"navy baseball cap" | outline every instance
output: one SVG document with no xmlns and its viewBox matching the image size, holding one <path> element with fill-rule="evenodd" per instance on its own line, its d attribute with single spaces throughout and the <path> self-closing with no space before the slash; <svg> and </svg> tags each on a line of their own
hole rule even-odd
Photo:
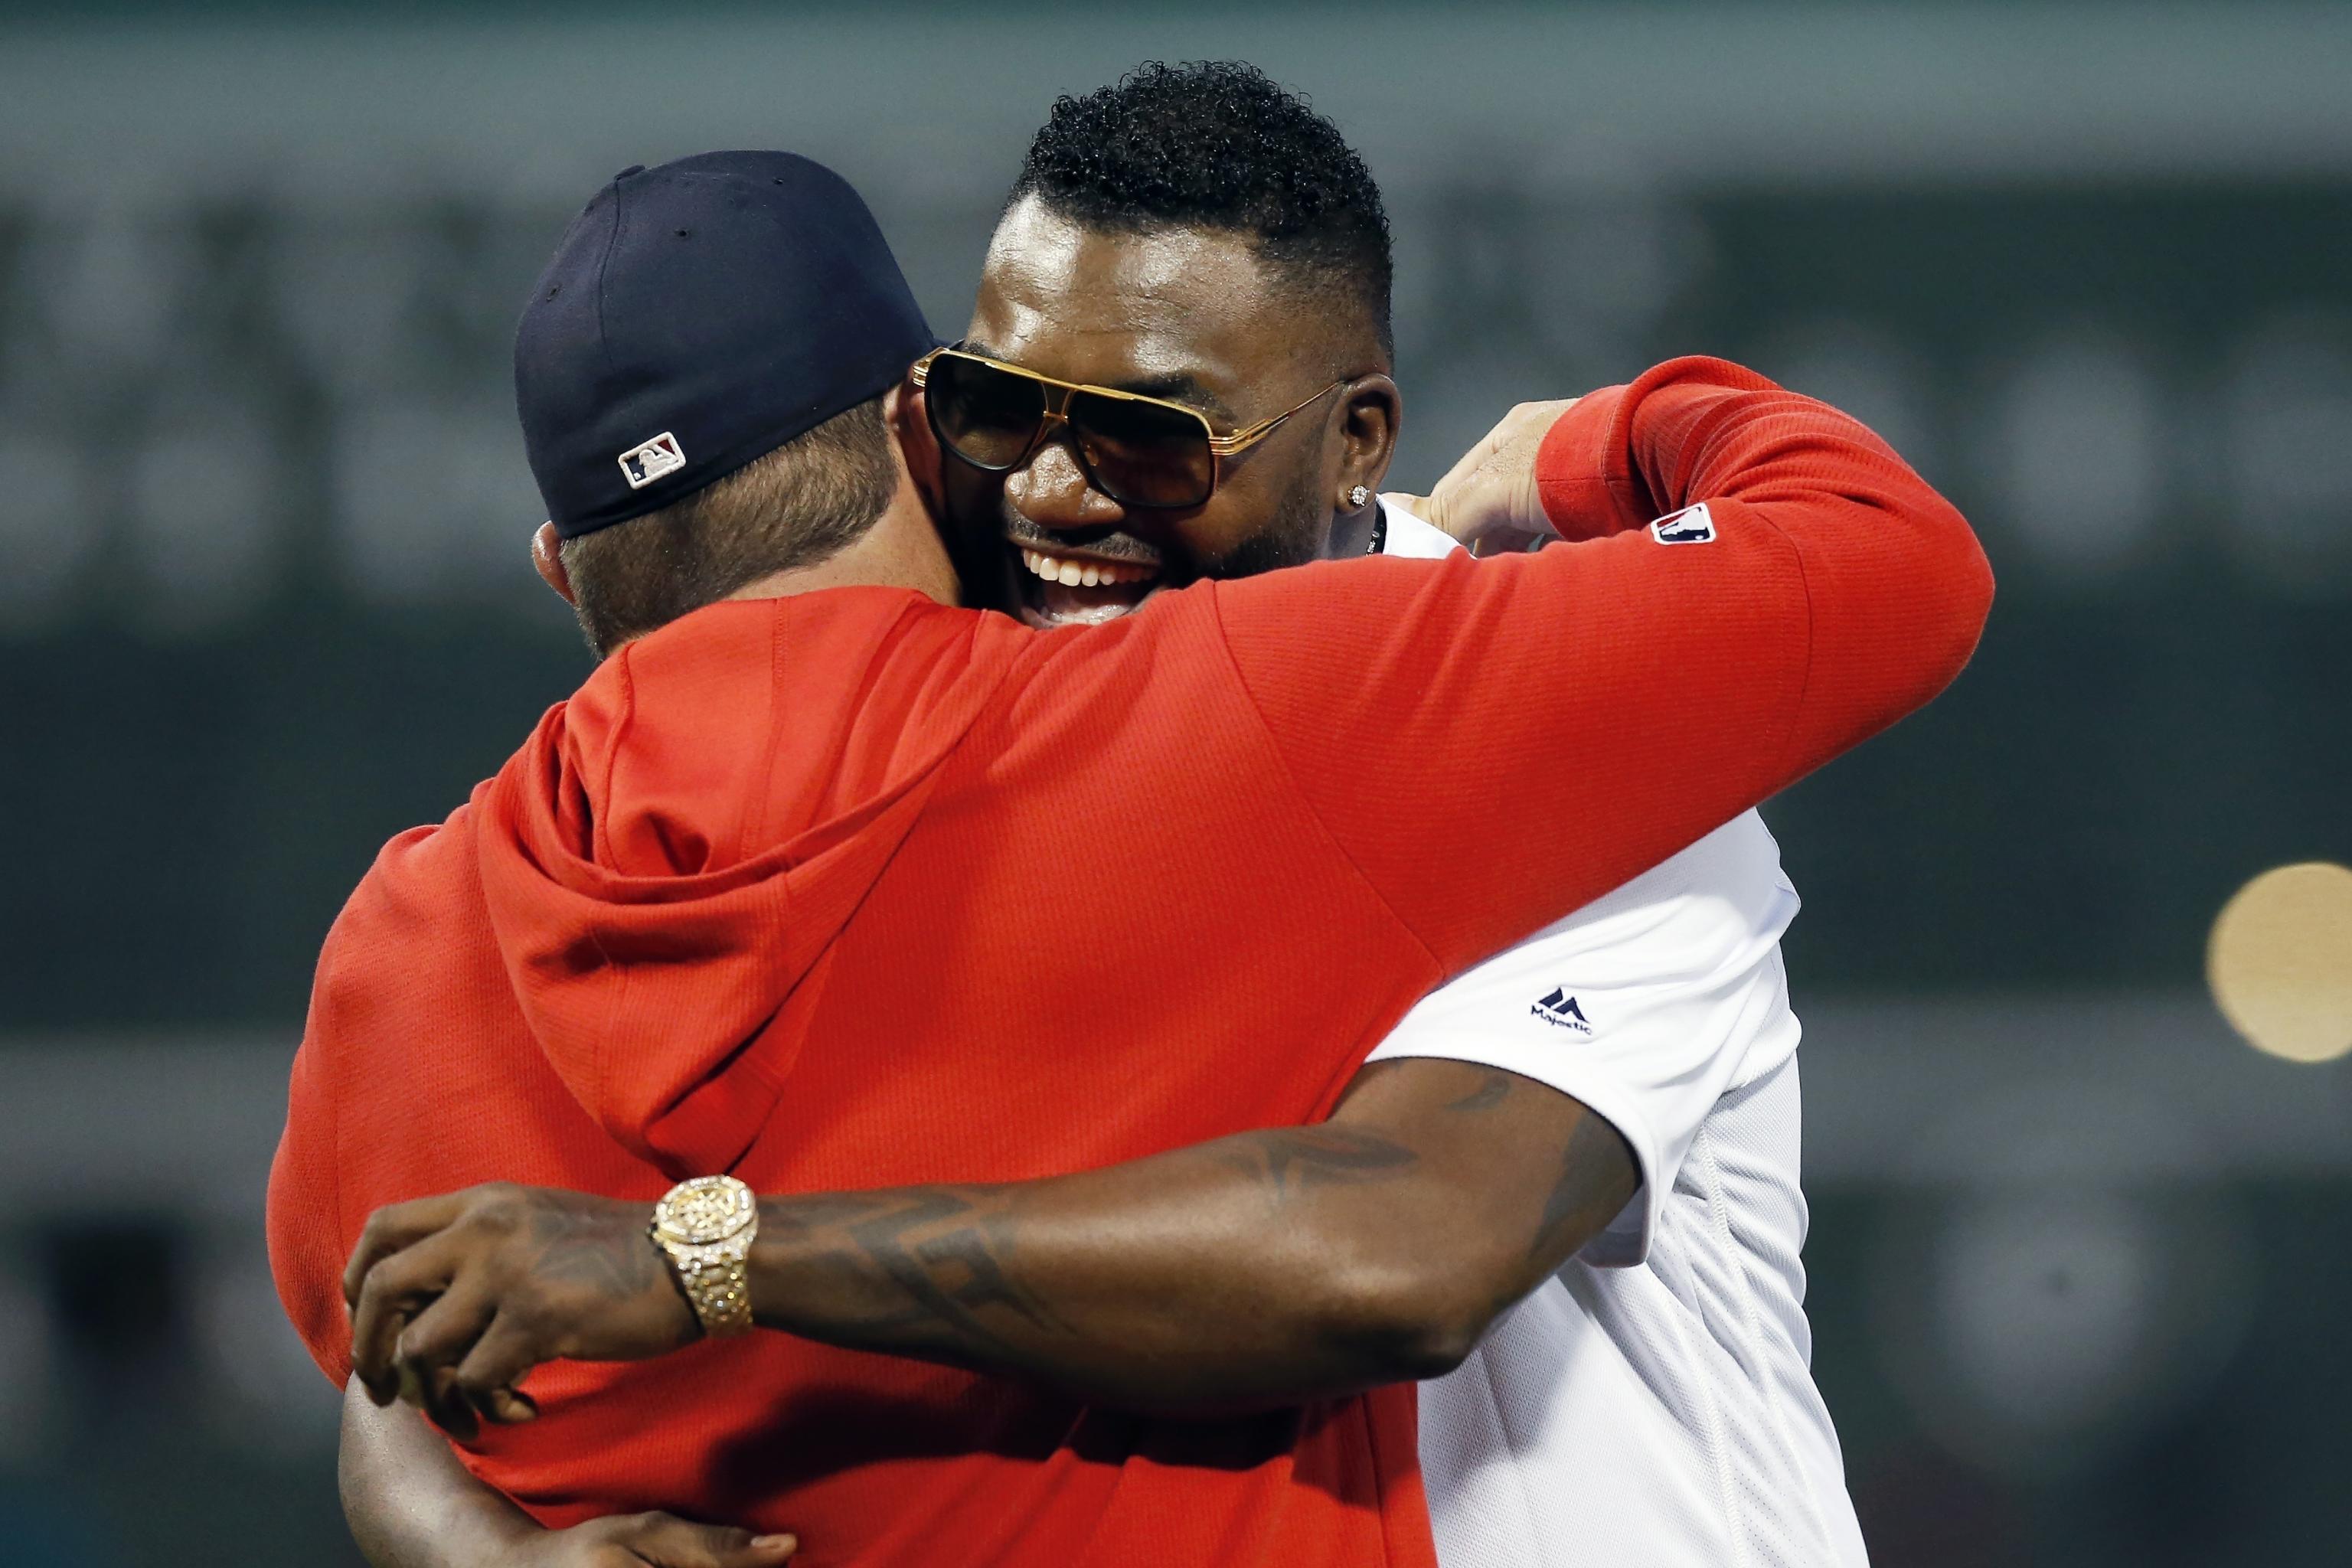
<svg viewBox="0 0 2352 1568">
<path fill-rule="evenodd" d="M 883 393 L 936 342 L 870 211 L 845 179 L 809 159 L 779 152 L 726 152 L 622 171 L 571 225 L 522 313 L 514 351 L 517 401 L 530 465 L 556 531 L 572 538 L 669 506 L 838 414 Z"/>
</svg>

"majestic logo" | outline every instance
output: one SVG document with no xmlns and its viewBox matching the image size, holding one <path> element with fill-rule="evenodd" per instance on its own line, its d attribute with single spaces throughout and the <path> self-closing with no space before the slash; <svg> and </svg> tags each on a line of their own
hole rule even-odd
<svg viewBox="0 0 2352 1568">
<path fill-rule="evenodd" d="M 1565 994 L 1564 988 L 1555 988 L 1551 993 L 1531 1005 L 1530 1010 L 1533 1015 L 1555 1026 L 1591 1035 L 1593 1030 L 1574 996 Z"/>
<path fill-rule="evenodd" d="M 641 489 L 656 479 L 683 468 L 687 460 L 675 436 L 667 431 L 620 456 L 617 459 L 632 489 Z"/>
<path fill-rule="evenodd" d="M 1663 544 L 1710 543 L 1717 536 L 1706 504 L 1700 503 L 1661 517 L 1649 525 L 1649 531 L 1656 541 Z"/>
</svg>

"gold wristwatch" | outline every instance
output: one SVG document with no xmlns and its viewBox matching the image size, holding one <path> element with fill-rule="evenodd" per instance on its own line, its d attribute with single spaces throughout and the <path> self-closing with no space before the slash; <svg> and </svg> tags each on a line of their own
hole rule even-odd
<svg viewBox="0 0 2352 1568">
<path fill-rule="evenodd" d="M 648 1233 L 667 1258 L 706 1333 L 714 1338 L 741 1333 L 753 1327 L 746 1262 L 757 1228 L 756 1199 L 749 1186 L 730 1175 L 691 1178 L 676 1185 L 657 1203 Z"/>
</svg>

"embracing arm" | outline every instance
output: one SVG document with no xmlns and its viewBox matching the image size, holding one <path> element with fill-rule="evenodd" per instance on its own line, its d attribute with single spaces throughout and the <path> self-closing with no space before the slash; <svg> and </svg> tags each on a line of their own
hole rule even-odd
<svg viewBox="0 0 2352 1568">
<path fill-rule="evenodd" d="M 750 1268 L 755 1314 L 761 1324 L 830 1343 L 1033 1378 L 1108 1405 L 1184 1413 L 1286 1404 L 1441 1373 L 1467 1353 L 1494 1316 L 1558 1268 L 1622 1208 L 1637 1184 L 1632 1156 L 1613 1130 L 1568 1096 L 1507 1072 L 1448 1060 L 1407 1060 L 1366 1068 L 1327 1125 L 1255 1131 L 1092 1172 L 1013 1184 L 764 1198 Z M 471 1432 L 478 1410 L 499 1420 L 528 1419 L 529 1402 L 511 1391 L 535 1363 L 553 1358 L 627 1359 L 663 1353 L 697 1337 L 697 1324 L 646 1233 L 646 1205 L 542 1189 L 492 1186 L 391 1207 L 373 1216 L 347 1272 L 356 1372 L 380 1403 L 404 1393 L 455 1432 Z"/>
<path fill-rule="evenodd" d="M 1721 360 L 1680 359 L 1569 405 L 1527 405 L 1442 483 L 1428 510 L 1459 538 L 1485 532 L 1560 540 L 1536 552 L 1433 563 L 1369 560 L 1215 584 L 1211 591 L 1234 668 L 1297 786 L 1349 858 L 1451 974 L 1622 883 L 1926 703 L 1955 678 L 1974 648 L 1992 593 L 1987 561 L 1962 517 L 1868 429 L 1846 416 Z M 1505 516 L 1480 518 L 1463 500 L 1492 489 Z M 1508 813 L 1507 835 L 1465 801 Z M 1647 525 L 1699 505 L 1673 529 Z"/>
<path fill-rule="evenodd" d="M 756 1536 L 742 1529 L 699 1524 L 660 1511 L 606 1517 L 564 1530 L 547 1530 L 459 1464 L 446 1440 L 406 1407 L 376 1408 L 356 1379 L 347 1385 L 339 1448 L 339 1487 L 347 1521 L 363 1557 L 375 1568 L 766 1568 L 789 1562 L 797 1546 L 793 1536 Z"/>
<path fill-rule="evenodd" d="M 1633 1163 L 1615 1131 L 1569 1097 L 1508 1072 L 1451 1061 L 1418 1060 L 1368 1068 L 1328 1124 L 1256 1131 L 1077 1175 L 997 1186 L 940 1186 L 764 1201 L 751 1271 L 755 1315 L 762 1324 L 830 1342 L 1041 1379 L 1100 1402 L 1146 1410 L 1203 1411 L 1297 1402 L 1444 1373 L 1467 1355 L 1495 1315 L 1556 1269 L 1622 1208 L 1636 1186 Z"/>
<path fill-rule="evenodd" d="M 339 1490 L 348 1523 L 362 1554 L 374 1568 L 458 1568 L 464 1564 L 514 1561 L 535 1537 L 548 1534 L 501 1494 L 476 1480 L 457 1461 L 446 1440 L 409 1409 L 377 1409 L 356 1377 L 346 1387 L 338 1457 Z"/>
</svg>

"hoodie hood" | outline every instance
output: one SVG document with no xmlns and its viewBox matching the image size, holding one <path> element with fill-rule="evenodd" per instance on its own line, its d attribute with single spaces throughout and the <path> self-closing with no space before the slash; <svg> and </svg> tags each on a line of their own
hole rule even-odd
<svg viewBox="0 0 2352 1568">
<path fill-rule="evenodd" d="M 548 711 L 525 746 L 475 795 L 475 845 L 495 942 L 533 1037 L 574 1098 L 623 1145 L 676 1176 L 727 1171 L 750 1148 L 782 1097 L 824 982 L 831 946 L 920 816 L 946 762 L 1003 677 L 1012 649 L 981 634 L 982 619 L 896 589 L 861 588 L 710 605 L 620 649 L 570 700 Z"/>
</svg>

